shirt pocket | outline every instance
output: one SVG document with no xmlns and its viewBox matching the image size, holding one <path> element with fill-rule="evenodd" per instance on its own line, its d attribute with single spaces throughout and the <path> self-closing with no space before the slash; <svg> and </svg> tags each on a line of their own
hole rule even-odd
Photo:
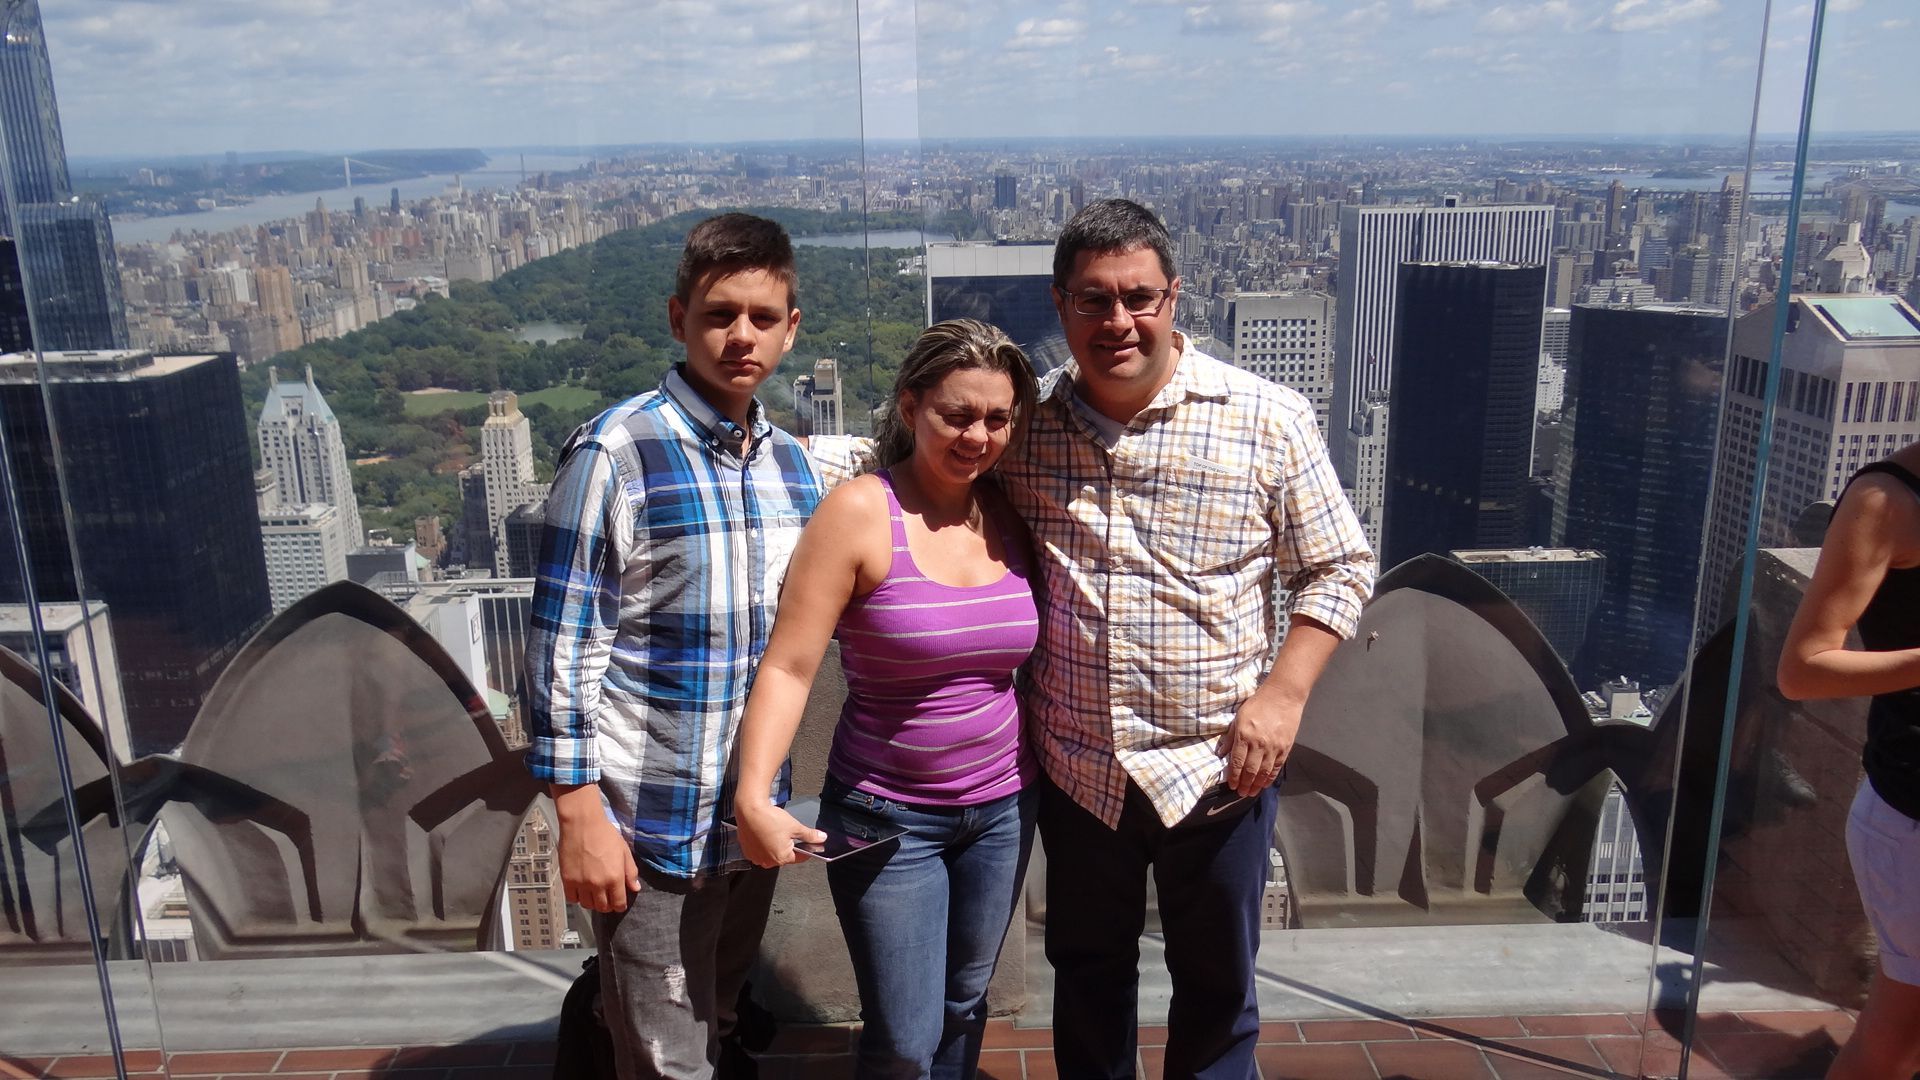
<svg viewBox="0 0 1920 1080">
<path fill-rule="evenodd" d="M 791 558 L 807 519 L 806 515 L 794 510 L 770 513 L 763 520 L 762 530 L 764 541 L 764 595 L 770 600 L 777 597 L 787 574 Z"/>
<path fill-rule="evenodd" d="M 1138 530 L 1147 538 L 1151 558 L 1187 575 L 1229 574 L 1271 550 L 1271 529 L 1267 519 L 1265 496 L 1253 478 L 1224 465 L 1188 457 L 1158 471 L 1150 486 L 1150 497 L 1139 507 L 1130 507 Z"/>
</svg>

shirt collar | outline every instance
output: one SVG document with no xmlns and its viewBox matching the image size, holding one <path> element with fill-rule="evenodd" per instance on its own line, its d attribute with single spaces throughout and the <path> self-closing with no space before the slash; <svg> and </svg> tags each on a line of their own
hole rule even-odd
<svg viewBox="0 0 1920 1080">
<path fill-rule="evenodd" d="M 1208 356 L 1196 349 L 1190 336 L 1176 331 L 1176 339 L 1180 346 L 1173 375 L 1143 412 L 1168 408 L 1177 402 L 1191 398 L 1227 399 L 1230 395 L 1228 381 L 1221 365 L 1202 362 Z M 1073 386 L 1079 371 L 1077 361 L 1070 360 L 1067 364 L 1050 373 L 1040 389 L 1040 400 L 1056 401 L 1063 405 L 1071 404 L 1075 397 Z"/>
<path fill-rule="evenodd" d="M 681 365 L 674 365 L 663 379 L 662 390 L 694 424 L 711 443 L 738 451 L 743 441 L 743 433 L 731 420 L 720 413 L 684 378 Z M 771 434 L 771 425 L 757 397 L 749 402 L 748 429 L 755 445 Z"/>
</svg>

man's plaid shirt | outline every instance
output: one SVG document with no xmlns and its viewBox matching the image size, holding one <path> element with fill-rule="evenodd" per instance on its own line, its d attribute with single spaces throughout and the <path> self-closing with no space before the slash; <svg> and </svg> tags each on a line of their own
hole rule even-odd
<svg viewBox="0 0 1920 1080">
<path fill-rule="evenodd" d="M 1128 779 L 1140 785 L 1169 826 L 1184 817 L 1226 773 L 1219 743 L 1239 709 L 1269 672 L 1273 660 L 1276 586 L 1287 592 L 1287 613 L 1306 615 L 1343 637 L 1351 636 L 1373 585 L 1374 557 L 1331 468 L 1309 404 L 1299 394 L 1199 353 L 1184 336 L 1178 366 L 1169 384 L 1130 422 L 1116 448 L 1109 452 L 1074 404 L 1074 364 L 1047 377 L 1024 444 L 999 466 L 1011 500 L 1028 523 L 1043 567 L 1040 641 L 1024 680 L 1032 734 L 1051 780 L 1111 827 L 1118 824 Z M 845 440 L 816 439 L 811 449 L 829 487 L 859 466 L 860 447 Z"/>
<path fill-rule="evenodd" d="M 772 428 L 755 402 L 751 443 L 743 460 L 740 431 L 696 394 L 676 369 L 658 389 L 613 407 L 574 433 L 565 450 L 547 503 L 527 659 L 531 744 L 526 761 L 536 778 L 566 784 L 598 782 L 612 819 L 633 844 L 637 860 L 655 870 L 679 877 L 743 866 L 732 832 L 715 828 L 732 807 L 725 787 L 735 732 L 773 622 L 779 588 L 798 537 L 823 491 L 798 441 Z M 776 783 L 775 801 L 785 803 L 789 777 L 784 768 Z"/>
</svg>

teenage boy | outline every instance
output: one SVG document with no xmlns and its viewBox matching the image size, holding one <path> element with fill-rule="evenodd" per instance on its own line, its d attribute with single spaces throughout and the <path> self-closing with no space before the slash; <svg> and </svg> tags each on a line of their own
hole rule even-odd
<svg viewBox="0 0 1920 1080">
<path fill-rule="evenodd" d="M 800 443 L 772 427 L 754 394 L 792 347 L 800 320 L 791 242 L 779 224 L 730 212 L 701 222 L 689 233 L 667 315 L 686 356 L 655 389 L 613 407 L 575 432 L 564 449 L 546 509 L 527 663 L 532 738 L 528 768 L 548 785 L 557 810 L 559 864 L 567 899 L 593 911 L 604 1009 L 622 1078 L 713 1077 L 722 1039 L 732 1031 L 736 997 L 758 949 L 774 886 L 774 871 L 752 868 L 720 821 L 730 814 L 729 761 L 743 704 L 774 619 L 778 588 L 799 533 L 823 493 Z M 789 783 L 783 771 L 774 799 L 784 801 Z"/>
</svg>

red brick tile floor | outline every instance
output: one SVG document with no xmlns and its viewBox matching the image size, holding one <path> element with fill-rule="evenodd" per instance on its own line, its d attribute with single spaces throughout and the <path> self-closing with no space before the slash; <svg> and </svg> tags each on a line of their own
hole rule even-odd
<svg viewBox="0 0 1920 1080">
<path fill-rule="evenodd" d="M 1648 1034 L 1642 1017 L 1622 1014 L 1584 1015 L 1324 1020 L 1264 1023 L 1257 1055 L 1262 1080 L 1438 1080 L 1585 1077 L 1669 1077 L 1678 1072 L 1678 1021 L 1657 1015 Z M 175 1053 L 166 1074 L 176 1077 L 270 1080 L 549 1080 L 552 1045 L 524 1042 L 432 1047 L 322 1048 Z M 1705 1080 L 1817 1080 L 1852 1028 L 1853 1014 L 1839 1010 L 1822 1012 L 1712 1014 L 1699 1018 L 1690 1076 Z M 785 1028 L 761 1061 L 764 1080 L 839 1080 L 850 1075 L 853 1026 Z M 980 1066 L 980 1080 L 1054 1080 L 1050 1031 L 996 1019 L 990 1024 Z M 98 1055 L 24 1059 L 0 1055 L 0 1078 L 101 1078 L 114 1076 L 111 1058 Z M 1140 1029 L 1141 1076 L 1160 1077 L 1166 1032 L 1164 1026 Z M 129 1076 L 161 1076 L 159 1054 L 149 1051 L 129 1054 Z"/>
</svg>

